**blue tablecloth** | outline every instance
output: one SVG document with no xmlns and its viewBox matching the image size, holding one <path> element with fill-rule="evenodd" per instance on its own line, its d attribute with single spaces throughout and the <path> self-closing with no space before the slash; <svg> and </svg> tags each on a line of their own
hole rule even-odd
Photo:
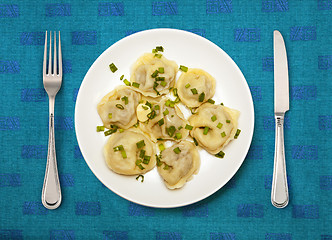
<svg viewBox="0 0 332 240">
<path fill-rule="evenodd" d="M 0 4 L 0 102 L 0 137 L 1 143 L 0 166 L 0 239 L 212 239 L 255 239 L 276 240 L 307 239 L 332 240 L 332 159 L 331 137 L 332 129 L 332 0 L 276 0 L 242 1 L 223 0 L 119 1 L 103 2 L 95 1 L 13 1 L 3 0 Z M 96 58 L 109 46 L 126 36 L 138 31 L 161 27 L 181 29 L 196 33 L 214 42 L 230 55 L 241 69 L 251 89 L 255 108 L 255 130 L 250 150 L 240 170 L 226 186 L 210 197 L 193 205 L 172 209 L 157 209 L 137 205 L 118 196 L 102 185 L 89 169 L 82 156 L 76 140 L 74 125 L 74 109 L 77 92 L 87 71 Z M 57 210 L 46 210 L 41 203 L 41 192 L 46 162 L 48 133 L 48 99 L 42 84 L 42 65 L 45 30 L 61 30 L 64 72 L 62 87 L 56 98 L 56 110 L 55 128 L 58 165 L 64 201 Z M 274 149 L 273 76 L 273 32 L 277 28 L 284 36 L 288 53 L 290 85 L 290 111 L 286 113 L 285 137 L 290 203 L 285 209 L 277 209 L 270 204 L 270 196 Z"/>
</svg>

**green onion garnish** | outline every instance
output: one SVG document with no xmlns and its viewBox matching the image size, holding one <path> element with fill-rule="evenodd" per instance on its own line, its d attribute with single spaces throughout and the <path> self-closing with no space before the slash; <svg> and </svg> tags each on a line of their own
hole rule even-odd
<svg viewBox="0 0 332 240">
<path fill-rule="evenodd" d="M 175 126 L 171 126 L 168 128 L 166 128 L 166 130 L 169 136 L 172 137 L 173 137 L 174 134 L 176 130 Z"/>
<path fill-rule="evenodd" d="M 205 98 L 205 94 L 203 91 L 199 96 L 199 102 L 203 102 Z"/>
<path fill-rule="evenodd" d="M 148 110 L 149 108 L 149 107 L 142 105 L 142 107 L 144 110 Z"/>
<path fill-rule="evenodd" d="M 225 137 L 226 135 L 225 131 L 224 133 L 223 131 L 221 134 L 222 137 Z"/>
<path fill-rule="evenodd" d="M 139 124 L 138 120 L 133 126 L 133 127 L 137 128 Z"/>
<path fill-rule="evenodd" d="M 109 66 L 110 69 L 113 73 L 117 71 L 118 69 L 115 65 L 114 63 L 111 63 Z"/>
<path fill-rule="evenodd" d="M 173 93 L 176 98 L 178 96 L 177 92 L 177 88 L 173 88 Z"/>
<path fill-rule="evenodd" d="M 159 70 L 155 70 L 152 74 L 151 76 L 152 78 L 156 78 L 159 72 L 157 71 Z"/>
<path fill-rule="evenodd" d="M 161 126 L 164 124 L 164 119 L 163 118 L 158 121 L 158 125 Z"/>
<path fill-rule="evenodd" d="M 148 114 L 147 113 L 147 117 L 150 119 L 152 119 L 156 117 L 156 112 L 157 111 L 153 110 Z"/>
<path fill-rule="evenodd" d="M 232 121 L 230 120 L 226 120 L 226 123 L 230 123 Z"/>
<path fill-rule="evenodd" d="M 124 132 L 124 129 L 119 129 L 120 134 L 121 133 Z"/>
<path fill-rule="evenodd" d="M 104 132 L 104 135 L 107 136 L 111 134 L 116 132 L 118 128 L 117 126 L 113 125 L 112 124 L 113 127 L 109 130 Z"/>
<path fill-rule="evenodd" d="M 165 104 L 168 108 L 170 106 L 171 100 L 168 99 L 165 103 Z"/>
<path fill-rule="evenodd" d="M 225 104 L 221 103 L 219 104 L 223 106 Z"/>
<path fill-rule="evenodd" d="M 154 108 L 156 110 L 160 110 L 160 106 L 159 105 L 155 105 Z"/>
<path fill-rule="evenodd" d="M 169 114 L 169 111 L 166 107 L 166 109 L 163 113 L 164 117 L 165 116 Z"/>
<path fill-rule="evenodd" d="M 145 155 L 145 153 L 146 151 L 142 149 L 141 149 L 139 157 L 143 159 Z"/>
<path fill-rule="evenodd" d="M 191 91 L 194 95 L 197 94 L 198 94 L 198 92 L 196 88 L 192 88 Z"/>
<path fill-rule="evenodd" d="M 103 126 L 97 126 L 96 131 L 99 132 L 104 131 L 105 127 Z"/>
<path fill-rule="evenodd" d="M 237 129 L 237 131 L 234 137 L 234 139 L 237 139 L 241 131 L 240 129 Z"/>
<path fill-rule="evenodd" d="M 126 86 L 131 86 L 131 83 L 126 79 L 122 82 L 124 82 Z"/>
<path fill-rule="evenodd" d="M 138 175 L 136 178 L 137 182 L 140 177 L 141 177 L 141 182 L 145 181 L 144 180 L 144 176 L 142 175 Z"/>
<path fill-rule="evenodd" d="M 186 124 L 185 129 L 190 130 L 194 129 L 192 128 L 194 127 L 188 124 Z"/>
<path fill-rule="evenodd" d="M 123 74 L 120 78 L 120 80 L 123 80 L 124 76 Z"/>
<path fill-rule="evenodd" d="M 180 126 L 179 125 L 178 130 L 180 130 L 184 127 L 182 126 Z"/>
<path fill-rule="evenodd" d="M 188 71 L 188 67 L 182 65 L 181 64 L 179 69 L 183 71 L 183 72 L 187 72 Z"/>
<path fill-rule="evenodd" d="M 175 148 L 172 150 L 177 154 L 179 154 L 181 151 L 179 147 Z"/>
<path fill-rule="evenodd" d="M 181 139 L 182 138 L 182 134 L 178 132 L 178 133 L 175 134 L 175 139 Z"/>
<path fill-rule="evenodd" d="M 221 129 L 223 125 L 223 124 L 219 122 L 217 126 L 220 130 Z"/>
<path fill-rule="evenodd" d="M 138 149 L 142 148 L 146 145 L 145 144 L 144 140 L 142 140 L 136 143 Z"/>
<path fill-rule="evenodd" d="M 128 103 L 128 97 L 126 96 L 122 97 L 121 100 L 125 102 L 125 105 L 129 104 Z"/>
<path fill-rule="evenodd" d="M 109 113 L 108 116 L 109 119 L 112 119 L 112 113 Z"/>
<path fill-rule="evenodd" d="M 127 156 L 125 150 L 123 150 L 125 149 L 121 150 L 121 154 L 123 158 L 127 158 Z"/>
<path fill-rule="evenodd" d="M 164 67 L 159 67 L 158 70 L 159 73 L 164 73 Z"/>
<path fill-rule="evenodd" d="M 216 121 L 217 118 L 214 114 L 211 118 L 211 119 L 213 122 Z"/>
<path fill-rule="evenodd" d="M 151 108 L 152 108 L 152 104 L 150 102 L 146 101 L 145 105 L 146 105 Z"/>
<path fill-rule="evenodd" d="M 156 153 L 155 157 L 156 155 L 156 164 L 158 167 L 162 165 L 163 161 L 162 163 L 161 159 L 162 158 L 161 153 L 159 157 Z"/>
<path fill-rule="evenodd" d="M 163 169 L 166 170 L 170 169 L 169 168 L 169 164 L 168 166 L 165 162 L 164 165 L 165 165 Z"/>
<path fill-rule="evenodd" d="M 165 81 L 161 81 L 160 84 L 161 86 L 165 87 L 167 84 L 167 82 Z"/>
<path fill-rule="evenodd" d="M 206 135 L 207 135 L 208 131 L 209 131 L 209 127 L 206 126 L 204 129 L 203 134 Z"/>
<path fill-rule="evenodd" d="M 116 107 L 119 109 L 123 110 L 124 109 L 123 105 L 120 104 L 116 104 Z"/>
<path fill-rule="evenodd" d="M 162 54 L 155 54 L 154 57 L 161 58 L 162 56 Z"/>
<path fill-rule="evenodd" d="M 146 155 L 144 157 L 143 163 L 145 164 L 149 164 L 150 160 L 151 157 Z"/>
<path fill-rule="evenodd" d="M 198 142 L 197 141 L 194 137 L 193 139 L 194 143 L 197 147 L 198 146 Z"/>
<path fill-rule="evenodd" d="M 216 103 L 215 102 L 213 99 L 208 99 L 208 102 L 212 104 Z"/>
<path fill-rule="evenodd" d="M 218 153 L 214 155 L 219 158 L 223 158 L 225 154 L 223 151 L 221 151 Z"/>
<path fill-rule="evenodd" d="M 164 147 L 163 143 L 162 143 L 158 145 L 160 152 L 164 151 L 165 149 L 165 145 Z"/>
<path fill-rule="evenodd" d="M 165 77 L 156 77 L 155 80 L 158 81 L 165 81 Z"/>
<path fill-rule="evenodd" d="M 118 145 L 120 146 L 117 146 L 113 148 L 114 152 L 121 151 L 123 151 L 124 150 L 123 145 Z"/>
<path fill-rule="evenodd" d="M 153 86 L 153 90 L 158 94 L 156 95 L 160 95 L 159 91 L 155 88 L 157 88 L 159 84 L 155 81 Z"/>
<path fill-rule="evenodd" d="M 138 159 L 135 161 L 135 165 L 138 166 L 142 163 L 142 160 Z"/>
<path fill-rule="evenodd" d="M 156 51 L 163 52 L 164 50 L 165 49 L 161 46 L 156 46 Z"/>
<path fill-rule="evenodd" d="M 140 84 L 135 82 L 133 82 L 132 85 L 134 87 L 139 88 Z"/>
<path fill-rule="evenodd" d="M 146 169 L 140 164 L 140 165 L 137 166 L 142 170 Z"/>
<path fill-rule="evenodd" d="M 188 82 L 185 86 L 185 88 L 189 88 L 190 86 L 190 84 Z"/>
</svg>

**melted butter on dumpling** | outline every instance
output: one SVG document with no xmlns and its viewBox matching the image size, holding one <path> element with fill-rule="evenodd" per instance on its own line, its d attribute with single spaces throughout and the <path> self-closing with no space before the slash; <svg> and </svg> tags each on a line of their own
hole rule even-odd
<svg viewBox="0 0 332 240">
<path fill-rule="evenodd" d="M 200 157 L 198 152 L 196 148 L 193 143 L 186 141 L 182 141 L 171 146 L 173 147 L 168 148 L 162 152 L 161 163 L 158 167 L 158 171 L 160 175 L 164 180 L 165 185 L 170 189 L 174 189 L 183 187 L 185 183 L 191 179 L 193 174 L 197 174 L 199 170 L 200 164 Z"/>
<path fill-rule="evenodd" d="M 151 170 L 155 166 L 156 162 L 155 151 L 155 144 L 143 133 L 137 129 L 129 129 L 122 132 L 117 132 L 111 135 L 106 143 L 104 147 L 104 154 L 106 163 L 108 167 L 116 173 L 126 175 L 130 175 L 141 174 Z"/>
<path fill-rule="evenodd" d="M 196 139 L 199 145 L 207 151 L 212 154 L 216 154 L 220 152 L 234 137 L 236 133 L 238 124 L 238 119 L 240 112 L 236 110 L 228 108 L 224 106 L 220 105 L 216 105 L 208 103 L 205 103 L 197 109 L 196 114 L 192 115 L 189 119 L 190 124 L 193 128 L 190 133 L 191 136 Z"/>
<path fill-rule="evenodd" d="M 152 141 L 156 142 L 159 139 L 176 140 L 180 140 L 184 139 L 189 135 L 189 131 L 185 127 L 189 122 L 185 119 L 183 114 L 178 106 L 173 102 L 174 107 L 168 105 L 172 105 L 171 100 L 165 98 L 159 101 L 144 101 L 143 106 L 149 107 L 149 109 L 146 113 L 148 112 L 147 116 L 148 120 L 139 124 L 140 128 L 151 137 Z M 139 116 L 139 118 L 144 119 L 143 116 Z M 141 108 L 142 106 L 137 107 Z"/>
<path fill-rule="evenodd" d="M 183 72 L 180 76 L 176 83 L 177 92 L 179 97 L 184 104 L 188 107 L 197 107 L 208 100 L 214 96 L 215 92 L 216 85 L 216 81 L 210 74 L 203 70 L 194 68 L 187 71 L 188 72 Z M 199 99 L 201 94 L 205 94 L 204 99 L 201 95 L 201 102 Z"/>
<path fill-rule="evenodd" d="M 139 84 L 139 88 L 133 87 L 134 90 L 140 92 L 145 96 L 158 97 L 157 91 L 161 95 L 168 93 L 170 87 L 173 87 L 176 77 L 178 70 L 178 65 L 173 61 L 169 60 L 163 56 L 157 57 L 152 53 L 146 53 L 137 60 L 134 64 L 131 71 L 131 77 L 130 79 L 132 83 L 135 82 Z M 156 70 L 160 69 L 164 70 L 160 72 L 155 77 L 151 76 L 155 73 Z"/>
<path fill-rule="evenodd" d="M 97 106 L 97 110 L 100 117 L 105 127 L 110 128 L 111 125 L 115 125 L 123 129 L 127 129 L 134 125 L 137 121 L 136 109 L 139 102 L 141 98 L 140 94 L 134 91 L 129 87 L 124 86 L 120 86 L 115 89 L 102 98 L 102 99 Z"/>
</svg>

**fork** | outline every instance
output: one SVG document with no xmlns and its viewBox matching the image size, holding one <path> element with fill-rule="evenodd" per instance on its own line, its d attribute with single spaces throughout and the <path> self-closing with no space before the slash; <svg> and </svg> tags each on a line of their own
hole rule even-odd
<svg viewBox="0 0 332 240">
<path fill-rule="evenodd" d="M 50 41 L 49 48 L 48 67 L 47 64 L 47 30 L 45 36 L 44 58 L 43 61 L 43 82 L 44 88 L 48 95 L 49 99 L 49 130 L 48 151 L 46 168 L 42 192 L 42 204 L 48 209 L 56 209 L 61 203 L 62 198 L 61 191 L 57 166 L 55 145 L 54 130 L 54 109 L 55 97 L 61 86 L 62 82 L 62 58 L 61 49 L 60 32 L 59 30 L 58 49 L 58 60 L 57 57 L 56 32 L 54 32 L 54 47 L 53 67 L 52 64 L 52 32 L 50 32 Z"/>
</svg>

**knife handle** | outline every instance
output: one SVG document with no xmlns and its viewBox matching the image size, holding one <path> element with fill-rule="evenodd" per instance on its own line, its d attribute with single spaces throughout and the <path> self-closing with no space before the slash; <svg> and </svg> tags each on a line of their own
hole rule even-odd
<svg viewBox="0 0 332 240">
<path fill-rule="evenodd" d="M 287 182 L 286 167 L 285 159 L 284 142 L 284 113 L 280 114 L 276 114 L 275 117 L 276 128 L 275 131 L 275 144 L 274 167 L 272 184 L 271 199 L 272 205 L 278 208 L 282 208 L 286 207 L 289 201 L 288 186 Z"/>
</svg>

